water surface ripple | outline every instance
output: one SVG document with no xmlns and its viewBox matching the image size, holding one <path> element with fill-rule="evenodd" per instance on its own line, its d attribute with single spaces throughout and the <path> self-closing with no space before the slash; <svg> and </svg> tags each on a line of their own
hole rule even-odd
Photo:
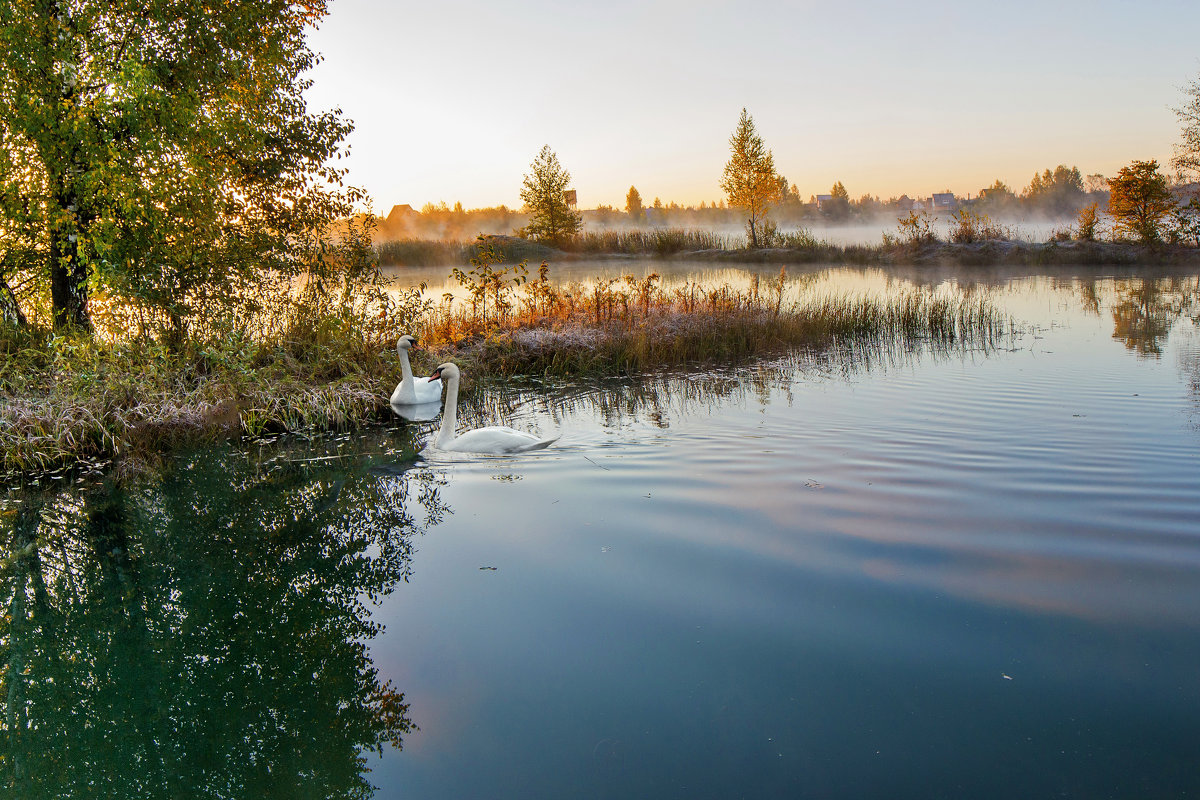
<svg viewBox="0 0 1200 800">
<path fill-rule="evenodd" d="M 468 402 L 462 418 L 563 436 L 552 449 L 510 458 L 423 452 L 438 422 L 400 422 L 353 435 L 294 437 L 188 456 L 168 478 L 121 495 L 91 489 L 6 507 L 12 553 L 38 548 L 66 631 L 86 625 L 70 643 L 71 664 L 104 664 L 101 630 L 150 619 L 130 658 L 27 707 L 51 721 L 15 737 L 10 679 L 7 765 L 41 763 L 46 786 L 109 786 L 153 750 L 163 771 L 122 796 L 170 796 L 172 775 L 195 776 L 195 796 L 300 796 L 263 789 L 272 779 L 307 796 L 357 796 L 369 781 L 377 798 L 843 798 L 1182 797 L 1200 793 L 1194 753 L 1200 737 L 1200 350 L 1196 331 L 1198 276 L 985 276 L 940 287 L 991 292 L 1024 327 L 993 349 L 881 354 L 864 361 L 814 352 L 647 378 L 492 389 Z M 811 279 L 819 292 L 839 283 L 891 292 L 905 281 L 870 271 L 828 270 Z M 100 690 L 138 662 L 161 665 L 118 700 Z M 116 746 L 74 733 L 76 712 L 94 729 L 132 732 Z M 31 693 L 43 674 L 39 646 L 20 650 Z M 403 732 L 403 751 L 385 744 L 360 774 L 351 756 Z M 403 692 L 408 730 L 386 714 L 385 691 Z M 39 629 L 33 623 L 7 631 L 8 658 Z M 14 555 L 5 580 L 20 580 L 28 562 Z"/>
</svg>

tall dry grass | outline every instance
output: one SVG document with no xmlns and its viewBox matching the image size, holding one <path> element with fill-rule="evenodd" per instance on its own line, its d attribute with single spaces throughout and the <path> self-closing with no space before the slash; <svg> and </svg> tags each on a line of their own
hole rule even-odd
<svg viewBox="0 0 1200 800">
<path fill-rule="evenodd" d="M 438 357 L 453 357 L 470 362 L 470 372 L 478 375 L 632 373 L 667 365 L 730 360 L 798 346 L 845 346 L 906 349 L 925 343 L 935 346 L 989 345 L 1008 328 L 1004 317 L 985 296 L 950 295 L 914 288 L 884 298 L 861 295 L 813 295 L 800 293 L 783 268 L 773 279 L 752 278 L 748 288 L 690 283 L 665 289 L 658 274 L 558 285 L 550 281 L 546 263 L 535 278 L 521 282 L 494 283 L 489 307 L 447 297 L 428 316 L 423 327 L 426 342 Z"/>
</svg>

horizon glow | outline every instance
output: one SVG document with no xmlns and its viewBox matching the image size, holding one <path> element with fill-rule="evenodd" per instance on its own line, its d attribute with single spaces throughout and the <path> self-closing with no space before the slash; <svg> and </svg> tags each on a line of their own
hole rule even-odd
<svg viewBox="0 0 1200 800">
<path fill-rule="evenodd" d="M 313 109 L 341 108 L 357 126 L 349 140 L 348 183 L 366 189 L 382 214 L 395 204 L 462 203 L 465 207 L 518 206 L 521 180 L 543 144 L 549 144 L 572 176 L 581 209 L 606 204 L 622 209 L 631 184 L 649 206 L 655 198 L 691 206 L 723 199 L 718 184 L 741 107 L 746 107 L 782 173 L 806 199 L 841 181 L 855 200 L 862 195 L 919 197 L 946 190 L 972 196 L 999 178 L 1019 194 L 1034 173 L 1063 164 L 1110 177 L 1133 160 L 1155 158 L 1167 169 L 1181 127 L 1171 108 L 1184 102 L 1181 87 L 1200 73 L 1193 32 L 1200 28 L 1200 4 L 1178 0 L 1144 3 L 1136 9 L 1124 2 L 1009 3 L 1001 7 L 917 7 L 878 2 L 845 4 L 766 2 L 751 13 L 730 0 L 615 0 L 603 10 L 525 0 L 396 6 L 365 0 L 337 0 L 309 43 L 323 57 L 307 95 Z"/>
</svg>

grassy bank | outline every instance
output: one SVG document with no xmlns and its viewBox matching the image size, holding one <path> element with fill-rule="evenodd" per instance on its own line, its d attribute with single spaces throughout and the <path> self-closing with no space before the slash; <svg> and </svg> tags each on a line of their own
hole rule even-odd
<svg viewBox="0 0 1200 800">
<path fill-rule="evenodd" d="M 518 289 L 501 281 L 492 285 L 492 294 L 457 304 L 445 302 L 430 313 L 424 331 L 433 359 L 454 358 L 466 364 L 467 371 L 484 376 L 603 374 L 646 372 L 660 366 L 735 360 L 796 347 L 909 348 L 924 344 L 940 347 L 989 344 L 1009 326 L 985 296 L 948 296 L 915 288 L 887 298 L 846 295 L 807 296 L 793 301 L 785 270 L 766 282 L 754 276 L 748 289 L 690 283 L 667 290 L 659 285 L 659 275 L 613 279 L 588 285 L 554 286 L 542 275 Z"/>
<path fill-rule="evenodd" d="M 380 408 L 380 381 L 399 380 L 399 370 L 390 347 L 381 342 L 354 341 L 314 331 L 302 338 L 258 343 L 232 340 L 197 343 L 173 351 L 153 341 L 105 342 L 86 337 L 7 331 L 1 342 L 4 352 L 0 375 L 0 474 L 43 473 L 82 463 L 100 463 L 128 457 L 141 462 L 161 449 L 236 436 L 310 427 L 334 427 L 361 420 Z"/>
<path fill-rule="evenodd" d="M 112 461 L 134 469 L 169 448 L 232 437 L 302 429 L 347 426 L 388 412 L 388 396 L 400 377 L 391 325 L 359 327 L 317 320 L 261 342 L 237 337 L 199 341 L 170 349 L 152 340 L 114 342 L 7 329 L 0 338 L 0 472 L 12 477 Z M 414 369 L 427 373 L 437 362 L 454 359 L 464 367 L 466 387 L 500 377 L 629 374 L 672 365 L 735 360 L 801 346 L 821 349 L 985 345 L 1004 330 L 1005 322 L 985 298 L 947 297 L 916 289 L 888 298 L 829 296 L 792 301 L 786 274 L 743 289 L 689 284 L 666 291 L 656 275 L 558 287 L 543 269 L 536 278 L 520 285 L 504 280 L 505 270 L 483 270 L 468 302 L 444 299 L 439 306 L 412 295 L 407 313 L 425 348 L 414 355 Z"/>
</svg>

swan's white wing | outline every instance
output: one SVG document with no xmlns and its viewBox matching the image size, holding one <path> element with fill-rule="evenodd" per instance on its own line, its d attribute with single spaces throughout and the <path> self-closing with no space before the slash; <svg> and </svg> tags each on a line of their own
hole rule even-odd
<svg viewBox="0 0 1200 800">
<path fill-rule="evenodd" d="M 413 394 L 412 383 L 404 380 L 402 380 L 395 388 L 390 398 L 390 403 L 394 405 L 399 405 L 410 404 L 415 402 Z"/>
<path fill-rule="evenodd" d="M 495 454 L 521 452 L 541 448 L 549 445 L 553 440 L 540 440 L 536 436 L 504 426 L 492 426 L 467 431 L 456 436 L 452 442 L 442 448 L 450 451 Z"/>
<path fill-rule="evenodd" d="M 409 405 L 440 402 L 442 394 L 442 383 L 440 379 L 430 382 L 425 379 L 421 379 L 412 382 L 402 381 L 395 389 L 390 401 L 394 405 Z"/>
<path fill-rule="evenodd" d="M 554 443 L 561 437 L 556 436 L 551 438 L 534 441 L 532 444 L 519 448 L 517 452 L 525 452 L 543 449 Z"/>
<path fill-rule="evenodd" d="M 440 402 L 442 398 L 443 388 L 442 380 L 440 378 L 433 381 L 422 379 L 415 382 L 416 403 L 427 403 Z"/>
</svg>

